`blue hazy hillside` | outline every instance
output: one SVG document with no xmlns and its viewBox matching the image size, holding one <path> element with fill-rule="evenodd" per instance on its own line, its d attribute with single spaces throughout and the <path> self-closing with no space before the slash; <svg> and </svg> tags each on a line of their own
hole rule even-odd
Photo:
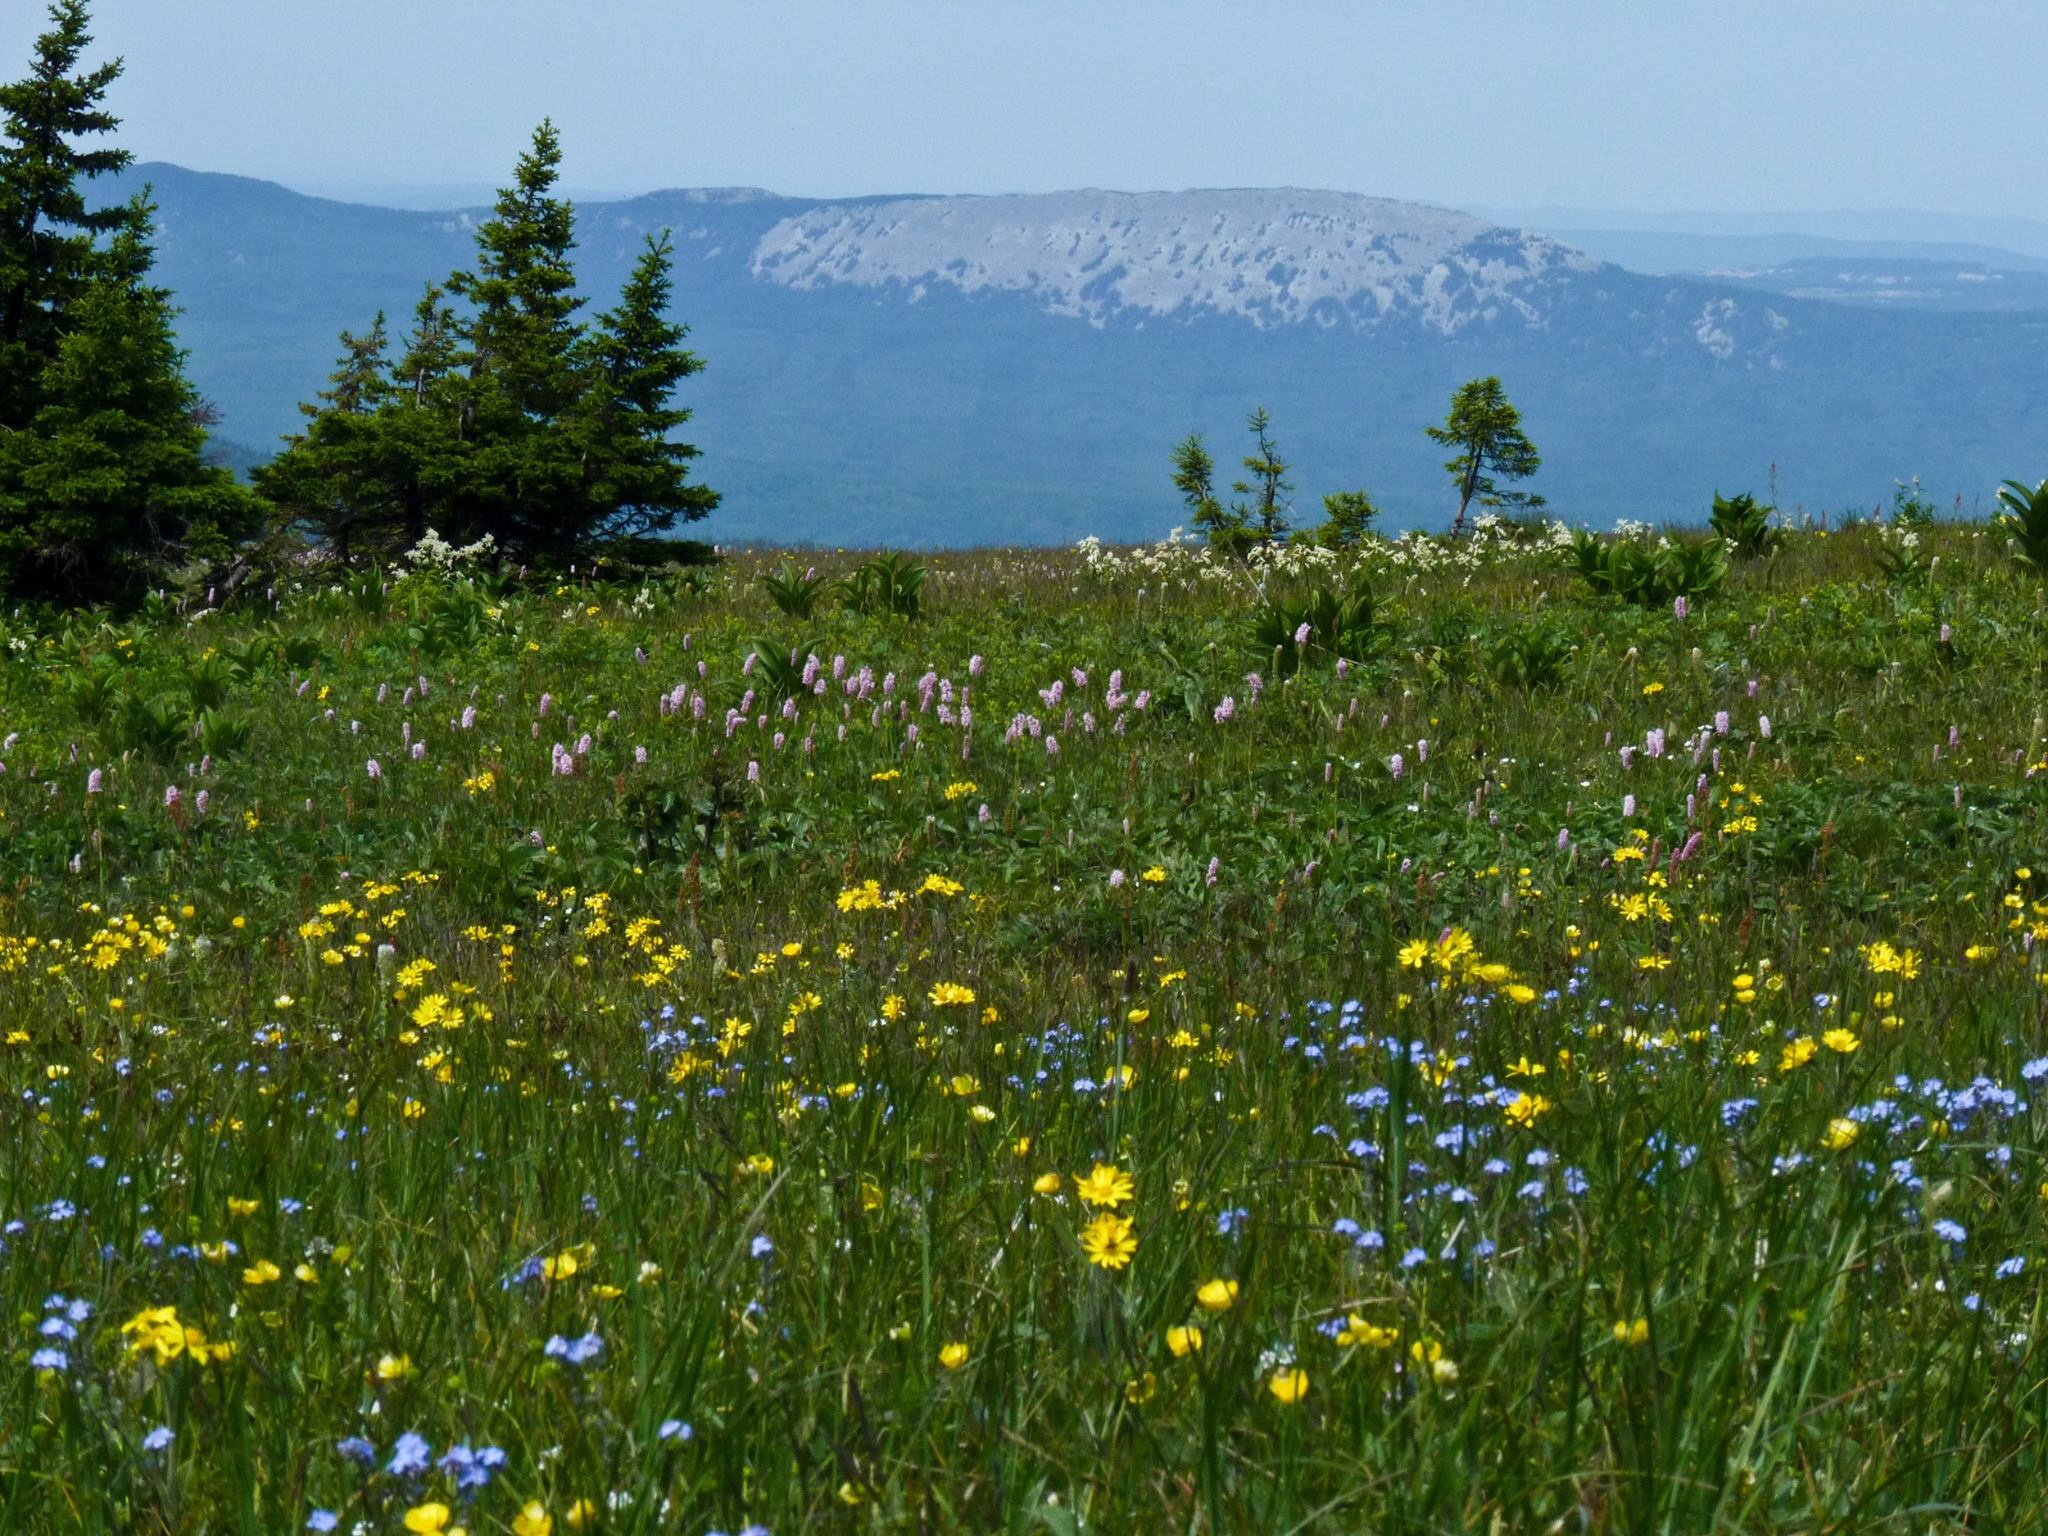
<svg viewBox="0 0 2048 1536">
<path fill-rule="evenodd" d="M 1868 508 L 1916 473 L 1938 499 L 1986 497 L 2001 478 L 2042 472 L 2048 449 L 2048 310 L 1899 309 L 1799 298 L 1750 281 L 1637 274 L 1559 243 L 1444 210 L 1317 191 L 806 200 L 742 190 L 666 192 L 579 207 L 580 273 L 592 298 L 607 303 L 648 230 L 671 227 L 678 247 L 677 308 L 711 367 L 687 386 L 704 476 L 727 500 L 701 531 L 711 537 L 937 544 L 1155 537 L 1182 518 L 1164 469 L 1171 442 L 1196 427 L 1233 463 L 1245 410 L 1264 403 L 1295 469 L 1301 518 L 1312 521 L 1324 490 L 1369 487 L 1397 526 L 1441 526 L 1449 510 L 1438 453 L 1421 435 L 1464 378 L 1499 372 L 1547 460 L 1535 485 L 1562 515 L 1587 522 L 1696 517 L 1712 489 L 1762 488 L 1775 462 L 1785 505 Z M 339 329 L 364 327 L 381 307 L 401 329 L 423 283 L 469 261 L 479 212 L 391 210 L 304 196 L 269 183 L 151 164 L 133 175 L 153 184 L 161 219 L 159 276 L 178 293 L 194 380 L 225 412 L 221 433 L 241 462 L 269 452 L 331 368 Z"/>
</svg>

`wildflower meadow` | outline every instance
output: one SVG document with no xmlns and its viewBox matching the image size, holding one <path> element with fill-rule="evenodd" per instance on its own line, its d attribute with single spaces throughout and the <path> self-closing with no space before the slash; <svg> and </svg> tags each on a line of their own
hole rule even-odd
<svg viewBox="0 0 2048 1536">
<path fill-rule="evenodd" d="M 1577 550 L 1565 530 L 1482 519 L 1473 536 L 1263 549 L 1243 564 L 1190 544 L 897 558 L 743 551 L 712 564 L 527 577 L 432 540 L 390 569 L 316 565 L 132 614 L 11 612 L 0 632 L 0 1528 L 10 1532 L 1272 1532 L 2030 1532 L 2048 1525 L 2048 1027 L 2048 733 L 2043 583 L 1994 524 L 1803 528 L 1738 551 L 1635 537 Z"/>
</svg>

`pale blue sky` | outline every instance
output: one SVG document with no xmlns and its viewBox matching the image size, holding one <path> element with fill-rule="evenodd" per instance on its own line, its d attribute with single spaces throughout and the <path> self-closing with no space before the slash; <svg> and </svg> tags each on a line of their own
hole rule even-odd
<svg viewBox="0 0 2048 1536">
<path fill-rule="evenodd" d="M 550 113 L 565 132 L 568 180 L 588 190 L 749 184 L 803 195 L 1299 184 L 1467 205 L 1679 210 L 1912 208 L 1985 215 L 2048 216 L 2048 157 L 2039 153 L 2041 66 L 2048 58 L 2048 2 L 2036 0 L 944 0 L 97 0 L 100 43 L 129 60 L 116 102 L 138 155 L 323 188 L 496 182 L 537 118 Z M 43 12 L 40 0 L 0 0 L 0 75 L 13 76 Z"/>
</svg>

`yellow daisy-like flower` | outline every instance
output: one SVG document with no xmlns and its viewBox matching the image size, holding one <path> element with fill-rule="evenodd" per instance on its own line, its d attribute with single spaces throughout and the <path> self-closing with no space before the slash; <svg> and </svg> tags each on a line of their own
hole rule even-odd
<svg viewBox="0 0 2048 1536">
<path fill-rule="evenodd" d="M 934 985 L 929 994 L 929 1001 L 934 1006 L 971 1006 L 976 1000 L 975 993 L 966 986 L 951 982 L 942 982 Z"/>
<path fill-rule="evenodd" d="M 1824 1147 L 1832 1151 L 1844 1150 L 1854 1144 L 1860 1134 L 1859 1123 L 1845 1117 L 1836 1117 L 1831 1119 L 1822 1139 Z"/>
<path fill-rule="evenodd" d="M 1113 1208 L 1134 1198 L 1134 1182 L 1130 1174 L 1112 1165 L 1097 1163 L 1087 1175 L 1075 1175 L 1075 1192 L 1086 1205 Z"/>
<path fill-rule="evenodd" d="M 1203 1348 L 1203 1330 L 1195 1325 L 1168 1327 L 1165 1337 L 1169 1349 L 1176 1358 L 1182 1358 Z"/>
<path fill-rule="evenodd" d="M 1268 1388 L 1273 1397 L 1283 1404 L 1291 1405 L 1299 1402 L 1308 1393 L 1309 1379 L 1306 1372 L 1294 1367 L 1287 1367 L 1276 1371 L 1268 1380 Z"/>
<path fill-rule="evenodd" d="M 938 1354 L 938 1362 L 945 1369 L 949 1371 L 959 1370 L 968 1360 L 971 1352 L 968 1344 L 956 1341 L 943 1345 Z"/>
<path fill-rule="evenodd" d="M 409 1509 L 403 1517 L 404 1528 L 418 1536 L 438 1536 L 449 1527 L 452 1517 L 452 1512 L 447 1505 L 437 1502 L 427 1502 Z"/>
<path fill-rule="evenodd" d="M 551 1536 L 553 1521 L 545 1506 L 536 1500 L 530 1500 L 513 1516 L 512 1525 L 515 1536 Z"/>
<path fill-rule="evenodd" d="M 1137 1250 L 1138 1241 L 1133 1232 L 1133 1221 L 1106 1211 L 1097 1216 L 1081 1234 L 1081 1245 L 1091 1264 L 1106 1269 L 1117 1270 L 1127 1266 Z"/>
<path fill-rule="evenodd" d="M 1198 1288 L 1196 1299 L 1199 1305 L 1206 1310 L 1218 1313 L 1228 1311 L 1235 1303 L 1240 1293 L 1239 1283 L 1234 1280 L 1216 1278 L 1206 1282 Z"/>
</svg>

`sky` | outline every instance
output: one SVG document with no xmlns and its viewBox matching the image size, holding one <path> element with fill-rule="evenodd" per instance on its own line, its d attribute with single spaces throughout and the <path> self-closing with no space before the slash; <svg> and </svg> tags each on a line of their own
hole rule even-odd
<svg viewBox="0 0 2048 1536">
<path fill-rule="evenodd" d="M 496 185 L 541 116 L 553 116 L 565 139 L 565 184 L 586 196 L 678 186 L 760 186 L 795 195 L 1295 185 L 1480 207 L 1661 211 L 1911 209 L 1962 215 L 2048 217 L 2048 165 L 2021 64 L 2048 59 L 2048 3 L 2037 0 L 1170 0 L 254 0 L 96 0 L 98 47 L 128 61 L 112 100 L 136 155 L 338 193 Z M 0 0 L 0 77 L 13 78 L 42 19 L 41 0 Z"/>
</svg>

